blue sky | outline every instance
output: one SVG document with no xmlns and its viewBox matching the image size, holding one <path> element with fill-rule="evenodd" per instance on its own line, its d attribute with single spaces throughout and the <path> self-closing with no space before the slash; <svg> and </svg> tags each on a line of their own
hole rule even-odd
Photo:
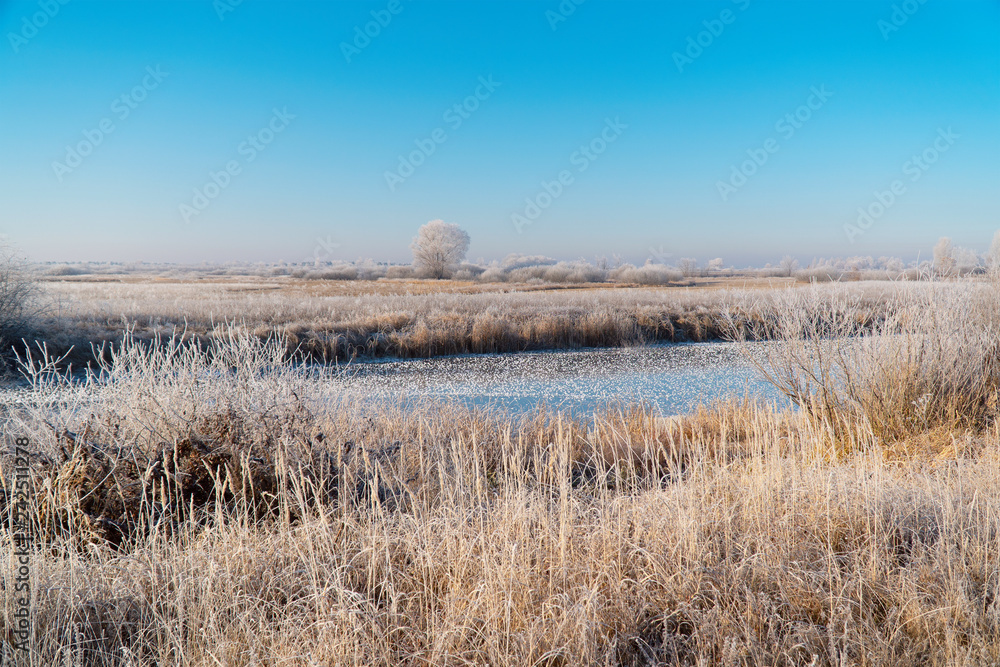
<svg viewBox="0 0 1000 667">
<path fill-rule="evenodd" d="M 727 264 L 761 264 L 784 256 L 927 255 L 939 235 L 983 251 L 1000 219 L 1000 2 L 990 1 L 638 2 L 380 0 L 376 2 L 189 0 L 130 2 L 37 0 L 0 3 L 0 234 L 41 261 L 302 261 L 307 258 L 409 260 L 409 243 L 421 223 L 438 218 L 462 225 L 471 234 L 470 258 L 500 258 L 509 253 L 542 254 L 564 259 L 618 255 L 639 263 L 650 257 L 723 257 Z"/>
</svg>

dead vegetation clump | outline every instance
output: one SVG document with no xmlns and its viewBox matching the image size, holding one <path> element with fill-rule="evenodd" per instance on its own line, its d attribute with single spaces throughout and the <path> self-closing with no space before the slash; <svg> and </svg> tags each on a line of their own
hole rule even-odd
<svg viewBox="0 0 1000 667">
<path fill-rule="evenodd" d="M 883 311 L 875 315 L 845 292 L 844 298 L 832 301 L 820 297 L 815 288 L 772 295 L 769 309 L 777 315 L 768 336 L 781 342 L 767 347 L 767 357 L 757 361 L 758 368 L 769 380 L 828 432 L 836 448 L 856 449 L 872 441 L 883 447 L 936 433 L 944 438 L 939 447 L 948 447 L 950 434 L 965 432 L 981 433 L 995 424 L 1000 406 L 1000 293 L 990 284 L 957 283 L 939 286 L 936 290 L 906 288 L 887 297 Z M 753 337 L 754 331 L 734 323 L 732 330 L 736 339 Z"/>
</svg>

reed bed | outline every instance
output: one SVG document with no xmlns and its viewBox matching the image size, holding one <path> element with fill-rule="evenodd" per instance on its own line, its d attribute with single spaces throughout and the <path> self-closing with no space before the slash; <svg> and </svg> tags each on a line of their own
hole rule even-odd
<svg viewBox="0 0 1000 667">
<path fill-rule="evenodd" d="M 804 405 L 792 412 L 747 401 L 711 404 L 690 415 L 665 418 L 638 404 L 576 420 L 541 411 L 526 418 L 432 402 L 413 407 L 332 396 L 320 370 L 291 366 L 284 341 L 233 330 L 205 345 L 175 337 L 152 344 L 128 336 L 86 380 L 88 401 L 66 398 L 67 376 L 47 358 L 25 360 L 35 403 L 5 412 L 5 432 L 30 437 L 33 446 L 32 660 L 6 646 L 8 664 L 176 665 L 995 665 L 1000 658 L 1000 425 L 981 397 L 996 391 L 990 293 L 947 287 L 935 293 L 902 293 L 874 323 L 851 300 L 830 312 L 828 295 L 800 290 L 769 303 L 781 316 L 772 376 Z M 885 429 L 876 407 L 893 410 L 932 389 L 928 420 L 907 417 Z M 831 333 L 854 332 L 862 344 L 827 364 Z M 5 527 L 0 571 L 9 583 L 17 570 Z M 17 603 L 7 583 L 2 604 L 8 628 Z M 12 456 L 3 455 L 5 517 Z M 866 375 L 845 377 L 840 370 L 876 362 Z M 734 307 L 730 320 L 747 335 L 754 333 Z M 922 351 L 914 367 L 896 363 Z M 887 402 L 887 385 L 900 394 Z"/>
<path fill-rule="evenodd" d="M 55 355 L 71 352 L 69 359 L 79 364 L 93 361 L 92 346 L 118 345 L 126 334 L 141 338 L 168 337 L 178 330 L 207 341 L 237 329 L 263 339 L 277 335 L 288 343 L 289 351 L 328 361 L 367 356 L 422 357 L 470 353 L 506 353 L 530 350 L 639 345 L 664 342 L 717 340 L 728 337 L 733 316 L 756 334 L 767 337 L 779 318 L 771 301 L 761 297 L 768 292 L 767 283 L 744 288 L 680 287 L 546 287 L 529 285 L 378 281 L 322 285 L 303 281 L 245 279 L 231 282 L 194 281 L 190 282 L 113 283 L 75 282 L 45 283 L 49 317 L 40 322 L 37 340 L 43 341 Z M 821 303 L 833 303 L 849 296 L 863 318 L 878 318 L 886 302 L 899 292 L 935 289 L 928 283 L 884 283 L 828 284 L 813 289 Z M 788 282 L 776 281 L 773 289 L 783 293 Z"/>
<path fill-rule="evenodd" d="M 915 433 L 939 432 L 943 436 L 964 429 L 975 429 L 996 419 L 1000 408 L 1000 288 L 997 284 L 960 282 L 937 285 L 934 289 L 906 289 L 887 294 L 878 314 L 860 305 L 857 293 L 843 292 L 833 299 L 824 298 L 815 287 L 805 291 L 770 293 L 763 309 L 774 314 L 763 333 L 758 322 L 732 321 L 733 338 L 744 339 L 765 336 L 781 343 L 764 348 L 766 355 L 752 360 L 772 383 L 850 447 L 855 432 L 871 432 L 885 442 L 900 441 Z"/>
</svg>

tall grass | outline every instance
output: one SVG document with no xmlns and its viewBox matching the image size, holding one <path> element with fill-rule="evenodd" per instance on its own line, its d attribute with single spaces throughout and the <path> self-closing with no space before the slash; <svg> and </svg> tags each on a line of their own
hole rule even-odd
<svg viewBox="0 0 1000 667">
<path fill-rule="evenodd" d="M 32 516 L 38 551 L 32 557 L 33 665 L 988 665 L 1000 662 L 1000 433 L 994 420 L 953 434 L 966 445 L 947 451 L 947 461 L 913 455 L 889 461 L 872 420 L 855 423 L 859 447 L 830 452 L 828 425 L 807 411 L 781 412 L 753 403 L 718 403 L 692 415 L 665 419 L 639 405 L 578 421 L 543 412 L 521 418 L 433 403 L 405 409 L 390 402 L 348 401 L 330 393 L 320 372 L 290 367 L 280 340 L 263 341 L 242 332 L 219 337 L 211 350 L 193 340 L 165 339 L 159 346 L 128 338 L 91 377 L 83 400 L 66 393 L 68 378 L 38 359 L 27 363 L 36 402 L 9 415 L 8 433 L 30 436 L 35 453 Z M 803 348 L 789 335 L 784 358 L 827 349 L 805 300 L 776 308 L 790 324 L 805 322 Z M 884 340 L 905 341 L 906 327 L 914 326 L 904 307 L 884 319 Z M 852 330 L 847 302 L 824 319 L 823 334 Z M 961 294 L 935 297 L 924 317 L 966 308 Z M 9 584 L 16 569 L 6 520 L 0 570 Z M 831 404 L 845 419 L 868 418 L 863 410 L 850 408 L 853 393 Z M 979 343 L 979 330 L 953 329 L 955 350 Z M 6 619 L 16 608 L 12 586 L 2 592 Z M 9 451 L 3 458 L 5 517 L 11 462 Z M 28 657 L 9 651 L 4 657 L 16 666 L 29 664 Z M 954 325 L 980 326 L 971 314 Z"/>
<path fill-rule="evenodd" d="M 857 295 L 845 293 L 835 300 L 815 289 L 769 294 L 770 306 L 761 306 L 777 316 L 768 323 L 767 337 L 780 339 L 781 345 L 768 346 L 766 358 L 758 363 L 761 371 L 788 396 L 850 443 L 853 433 L 870 431 L 884 441 L 898 441 L 914 434 L 937 430 L 946 435 L 960 429 L 979 430 L 996 420 L 1000 406 L 1000 290 L 990 283 L 939 284 L 935 289 L 902 288 L 887 296 L 882 312 L 876 313 L 858 303 Z M 738 337 L 765 333 L 755 332 L 756 322 L 746 327 L 734 323 L 732 329 Z"/>
<path fill-rule="evenodd" d="M 771 301 L 761 299 L 763 289 L 629 288 L 537 290 L 525 285 L 489 289 L 452 284 L 436 291 L 423 284 L 360 287 L 356 282 L 320 290 L 309 284 L 274 284 L 266 282 L 139 284 L 73 283 L 47 285 L 52 316 L 43 323 L 44 339 L 55 353 L 72 349 L 77 365 L 90 361 L 90 344 L 118 344 L 128 329 L 140 338 L 166 337 L 179 328 L 207 340 L 231 330 L 233 324 L 263 339 L 280 335 L 291 348 L 320 360 L 349 359 L 358 356 L 424 357 L 449 354 L 502 352 L 595 346 L 626 346 L 665 342 L 713 340 L 728 336 L 729 315 L 739 318 L 748 329 L 767 336 L 776 318 Z M 879 317 L 886 302 L 906 284 L 868 283 L 847 285 L 829 284 L 815 287 L 819 300 L 832 302 L 850 297 L 866 318 Z M 913 285 L 916 290 L 934 290 L 934 284 Z"/>
</svg>

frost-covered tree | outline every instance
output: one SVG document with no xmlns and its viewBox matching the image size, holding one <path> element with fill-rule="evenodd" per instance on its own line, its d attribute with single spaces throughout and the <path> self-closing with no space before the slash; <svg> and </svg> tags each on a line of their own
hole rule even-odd
<svg viewBox="0 0 1000 667">
<path fill-rule="evenodd" d="M 445 222 L 441 220 L 432 220 L 420 228 L 410 247 L 413 253 L 415 268 L 428 277 L 439 279 L 448 277 L 465 258 L 470 242 L 470 236 L 456 224 Z"/>
<path fill-rule="evenodd" d="M 875 261 L 871 256 L 853 256 L 847 258 L 845 261 L 847 268 L 853 271 L 860 271 L 873 268 Z"/>
<path fill-rule="evenodd" d="M 1000 230 L 997 230 L 993 237 L 990 247 L 987 253 L 987 264 L 992 273 L 1000 274 Z"/>
<path fill-rule="evenodd" d="M 692 258 L 681 258 L 678 263 L 678 267 L 684 277 L 692 277 L 697 274 L 698 264 L 696 259 Z"/>
<path fill-rule="evenodd" d="M 954 255 L 954 251 L 951 239 L 947 237 L 941 237 L 933 249 L 933 266 L 934 270 L 938 275 L 945 276 L 951 275 L 955 269 L 956 261 Z"/>
<path fill-rule="evenodd" d="M 891 274 L 900 274 L 905 270 L 905 265 L 902 259 L 898 258 L 887 258 L 883 264 L 883 268 Z"/>
<path fill-rule="evenodd" d="M 781 275 L 789 277 L 799 268 L 799 261 L 789 255 L 785 255 L 782 259 L 779 264 Z"/>
<path fill-rule="evenodd" d="M 959 274 L 964 274 L 975 269 L 981 265 L 981 258 L 975 251 L 967 248 L 959 247 L 953 247 L 953 256 L 955 263 L 955 268 Z"/>
</svg>

